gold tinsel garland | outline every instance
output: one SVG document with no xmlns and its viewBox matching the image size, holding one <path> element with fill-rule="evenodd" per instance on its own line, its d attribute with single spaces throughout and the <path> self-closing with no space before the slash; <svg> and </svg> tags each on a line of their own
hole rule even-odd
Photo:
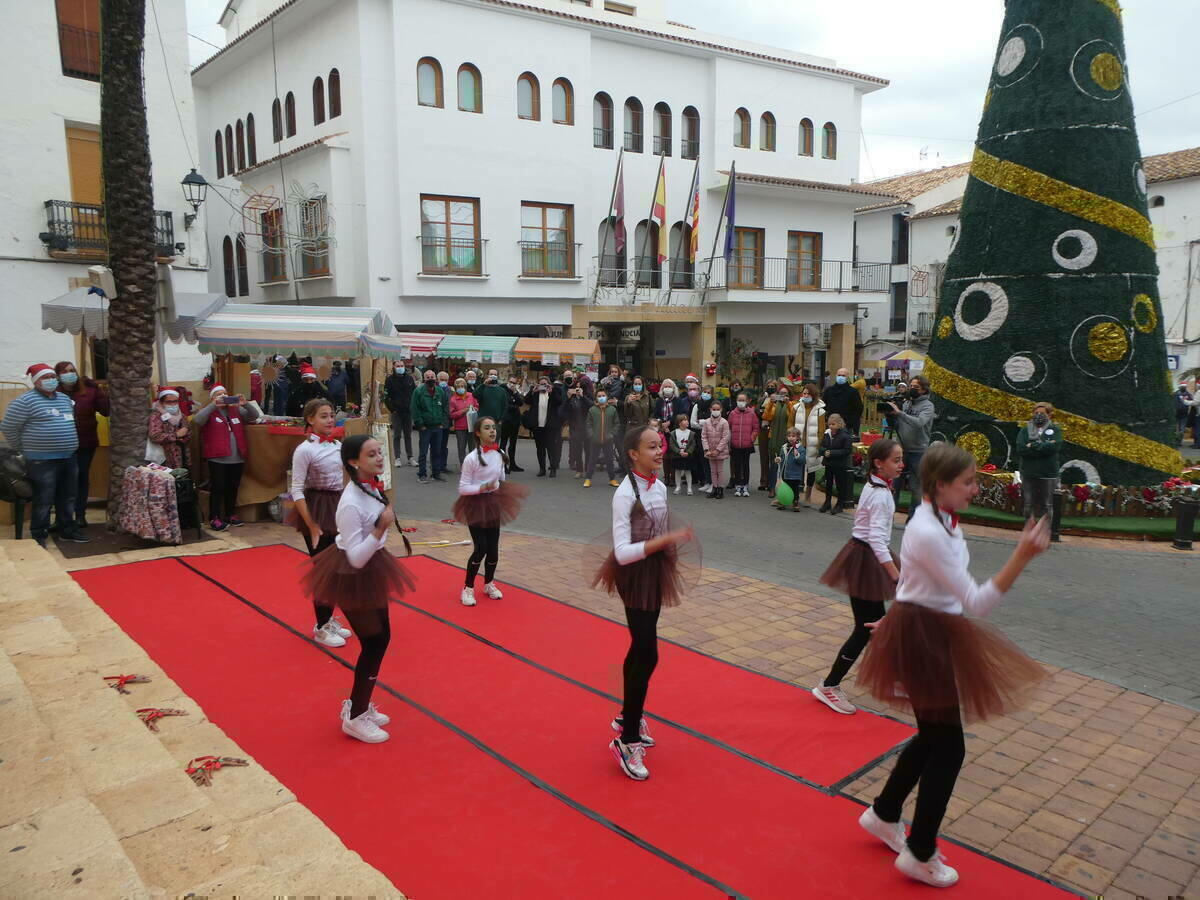
<svg viewBox="0 0 1200 900">
<path fill-rule="evenodd" d="M 1157 325 L 1158 320 L 1153 301 L 1151 297 L 1143 292 L 1134 297 L 1131 312 L 1136 328 L 1143 333 L 1152 333 Z"/>
</svg>

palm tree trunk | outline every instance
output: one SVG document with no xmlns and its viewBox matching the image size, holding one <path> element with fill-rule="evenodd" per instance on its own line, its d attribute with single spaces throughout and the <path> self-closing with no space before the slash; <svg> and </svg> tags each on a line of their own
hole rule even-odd
<svg viewBox="0 0 1200 900">
<path fill-rule="evenodd" d="M 145 0 L 101 0 L 101 138 L 103 191 L 109 259 L 117 291 L 109 306 L 109 332 L 111 419 L 111 453 L 108 522 L 114 528 L 119 512 L 123 474 L 127 466 L 142 464 L 147 433 L 155 340 L 156 280 L 153 196 L 143 80 L 143 46 L 145 22 Z"/>
</svg>

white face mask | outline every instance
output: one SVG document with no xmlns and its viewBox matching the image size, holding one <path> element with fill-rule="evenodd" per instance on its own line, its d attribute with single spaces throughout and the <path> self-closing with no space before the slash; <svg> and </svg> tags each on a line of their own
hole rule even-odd
<svg viewBox="0 0 1200 900">
<path fill-rule="evenodd" d="M 738 409 L 745 409 L 747 405 L 747 401 L 743 400 L 736 401 Z"/>
<path fill-rule="evenodd" d="M 674 391 L 673 388 L 668 387 L 662 388 L 661 392 L 664 397 L 669 398 L 673 395 Z"/>
<path fill-rule="evenodd" d="M 406 370 L 405 366 L 395 366 L 395 372 L 401 375 L 405 374 Z"/>
<path fill-rule="evenodd" d="M 169 405 L 164 405 L 163 408 L 166 413 L 173 416 L 179 413 L 180 408 L 178 404 L 173 404 Z"/>
<path fill-rule="evenodd" d="M 596 399 L 597 404 L 605 404 L 607 401 L 607 397 L 603 395 L 598 395 Z"/>
<path fill-rule="evenodd" d="M 720 419 L 722 415 L 722 411 L 719 409 L 715 409 L 710 412 L 710 417 L 716 419 Z"/>
</svg>

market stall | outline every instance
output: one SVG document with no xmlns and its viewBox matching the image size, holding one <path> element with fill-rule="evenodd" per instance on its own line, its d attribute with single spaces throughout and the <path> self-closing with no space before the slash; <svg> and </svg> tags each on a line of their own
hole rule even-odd
<svg viewBox="0 0 1200 900">
<path fill-rule="evenodd" d="M 443 337 L 434 354 L 437 359 L 461 361 L 468 363 L 484 364 L 503 369 L 514 362 L 514 350 L 519 338 L 506 336 L 468 335 L 457 335 L 451 334 Z"/>
<path fill-rule="evenodd" d="M 555 369 L 566 366 L 586 367 L 599 364 L 602 358 L 599 341 L 586 339 L 548 338 L 521 338 L 517 340 L 513 353 L 516 359 L 530 362 L 542 367 Z"/>
</svg>

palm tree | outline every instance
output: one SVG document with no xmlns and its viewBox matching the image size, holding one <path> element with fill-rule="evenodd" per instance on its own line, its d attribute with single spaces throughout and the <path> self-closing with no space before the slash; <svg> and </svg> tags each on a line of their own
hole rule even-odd
<svg viewBox="0 0 1200 900">
<path fill-rule="evenodd" d="M 156 289 L 155 239 L 151 167 L 143 79 L 143 48 L 145 21 L 145 0 L 101 0 L 101 135 L 103 200 L 107 230 L 109 262 L 118 293 L 109 304 L 109 331 L 111 422 L 111 451 L 108 523 L 114 528 L 119 511 L 123 474 L 127 466 L 143 463 L 155 342 Z"/>
</svg>

